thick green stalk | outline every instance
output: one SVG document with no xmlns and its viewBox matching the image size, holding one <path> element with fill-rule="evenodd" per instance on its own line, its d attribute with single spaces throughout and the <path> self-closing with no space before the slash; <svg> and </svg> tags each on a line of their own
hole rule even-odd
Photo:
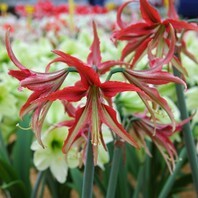
<svg viewBox="0 0 198 198">
<path fill-rule="evenodd" d="M 168 197 L 168 195 L 172 187 L 173 186 L 177 175 L 181 169 L 182 165 L 186 158 L 187 157 L 186 148 L 183 148 L 181 152 L 180 151 L 179 160 L 176 165 L 174 172 L 170 175 L 165 184 L 161 192 L 160 193 L 159 198 L 164 198 Z"/>
<path fill-rule="evenodd" d="M 188 124 L 187 122 L 183 127 L 183 131 L 184 141 L 186 146 L 187 154 L 190 164 L 192 172 L 192 178 L 193 176 L 194 185 L 197 193 L 198 195 L 198 157 L 197 157 L 195 144 L 192 132 L 189 121 Z M 188 118 L 189 117 L 186 105 L 184 93 L 183 86 L 180 84 L 176 84 L 176 91 L 178 100 L 178 104 L 181 114 L 181 119 L 184 120 Z M 180 74 L 178 70 L 174 68 L 174 75 L 180 77 Z"/>
<path fill-rule="evenodd" d="M 93 185 L 94 175 L 94 168 L 93 153 L 91 141 L 91 136 L 89 132 L 89 138 L 87 144 L 86 161 L 84 172 L 83 179 L 83 185 L 82 194 L 82 198 L 92 198 Z"/>
<path fill-rule="evenodd" d="M 120 161 L 122 153 L 122 149 L 118 146 L 115 145 L 114 150 L 112 162 L 112 165 L 110 175 L 109 181 L 108 185 L 106 198 L 114 198 L 115 196 L 116 186 L 117 184 L 118 172 L 120 164 Z"/>
</svg>

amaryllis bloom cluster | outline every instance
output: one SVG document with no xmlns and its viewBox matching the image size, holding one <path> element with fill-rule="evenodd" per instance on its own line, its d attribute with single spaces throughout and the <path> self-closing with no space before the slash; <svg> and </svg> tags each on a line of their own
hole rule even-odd
<svg viewBox="0 0 198 198">
<path fill-rule="evenodd" d="M 160 15 L 156 9 L 149 4 L 147 0 L 139 0 L 140 4 L 141 20 L 127 25 L 127 24 L 123 22 L 121 16 L 124 8 L 130 3 L 135 2 L 134 0 L 130 0 L 123 4 L 118 11 L 117 16 L 117 22 L 119 29 L 113 32 L 112 38 L 116 41 L 127 41 L 126 45 L 122 52 L 121 60 L 125 59 L 129 55 L 133 56 L 130 58 L 131 66 L 129 67 L 133 68 L 144 55 L 148 55 L 149 64 L 151 67 L 160 66 L 171 62 L 178 70 L 185 74 L 186 72 L 179 59 L 175 54 L 176 50 L 180 49 L 186 55 L 192 59 L 195 60 L 192 54 L 188 52 L 186 48 L 185 43 L 177 34 L 185 31 L 190 30 L 198 31 L 198 25 L 188 23 L 184 21 L 180 20 L 175 10 L 172 0 L 169 0 L 168 19 L 162 19 Z"/>
<path fill-rule="evenodd" d="M 81 149 L 85 150 L 90 135 L 94 157 L 94 163 L 97 164 L 98 151 L 100 145 L 107 149 L 103 135 L 103 126 L 105 125 L 120 138 L 136 148 L 140 148 L 144 144 L 142 137 L 146 135 L 151 138 L 161 151 L 165 149 L 170 157 L 172 163 L 175 155 L 174 147 L 170 139 L 171 134 L 177 130 L 181 129 L 181 124 L 176 124 L 172 111 L 167 102 L 158 92 L 157 86 L 172 82 L 182 84 L 186 86 L 184 81 L 168 72 L 163 70 L 163 65 L 177 58 L 174 54 L 176 42 L 176 30 L 180 31 L 182 26 L 187 29 L 197 30 L 197 26 L 175 19 L 176 15 L 169 14 L 173 19 L 162 20 L 156 10 L 145 0 L 140 0 L 140 8 L 144 22 L 130 25 L 126 27 L 120 18 L 122 10 L 128 2 L 123 5 L 118 12 L 118 23 L 121 29 L 113 33 L 115 40 L 127 40 L 128 43 L 122 52 L 122 58 L 116 56 L 114 60 L 102 61 L 100 46 L 100 42 L 95 24 L 93 21 L 93 41 L 90 48 L 90 52 L 87 57 L 87 61 L 82 61 L 77 58 L 59 50 L 52 50 L 58 56 L 45 67 L 45 72 L 41 73 L 30 70 L 21 64 L 12 51 L 9 39 L 9 31 L 6 35 L 6 45 L 9 56 L 13 63 L 17 66 L 18 70 L 10 70 L 9 74 L 20 81 L 20 89 L 25 88 L 29 89 L 32 93 L 25 104 L 22 106 L 20 114 L 22 118 L 27 113 L 32 113 L 32 127 L 40 144 L 44 147 L 41 137 L 42 126 L 48 111 L 52 103 L 57 100 L 61 102 L 66 113 L 70 118 L 53 126 L 56 128 L 63 127 L 68 127 L 68 134 L 65 138 L 62 149 L 63 153 L 67 154 L 74 145 Z M 119 120 L 114 101 L 115 97 L 125 91 L 137 93 L 147 108 L 149 113 L 144 117 L 140 117 L 141 121 L 137 121 L 134 126 L 138 125 L 140 128 L 136 127 L 135 132 L 127 131 L 124 126 Z M 163 108 L 167 113 L 170 119 L 170 124 L 163 126 L 158 123 L 154 111 L 160 107 Z M 147 53 L 149 58 L 149 65 L 143 70 L 135 70 L 134 66 L 141 57 L 143 53 Z M 79 79 L 69 86 L 64 82 L 70 72 L 75 72 L 79 74 Z M 64 65 L 65 68 L 51 73 L 51 65 L 54 63 Z M 122 72 L 123 80 L 116 81 L 110 80 L 112 75 L 117 72 Z M 125 61 L 125 57 L 132 52 L 136 53 L 135 54 L 132 62 Z M 153 56 L 153 50 L 157 50 L 157 56 Z M 162 154 L 167 161 L 167 158 L 162 151 Z"/>
<path fill-rule="evenodd" d="M 87 59 L 87 63 L 84 63 L 80 60 L 70 55 L 57 50 L 53 50 L 59 57 L 53 60 L 47 65 L 45 73 L 40 73 L 29 70 L 22 65 L 15 56 L 11 48 L 9 38 L 9 31 L 6 36 L 6 45 L 9 57 L 18 68 L 20 70 L 10 70 L 9 74 L 20 81 L 20 90 L 22 87 L 27 88 L 33 92 L 30 96 L 27 101 L 22 107 L 20 113 L 21 117 L 30 112 L 33 112 L 32 117 L 32 127 L 40 144 L 44 146 L 41 139 L 41 129 L 48 110 L 54 100 L 61 100 L 64 105 L 66 101 L 73 102 L 79 101 L 84 97 L 88 98 L 84 107 L 80 107 L 76 110 L 74 122 L 69 127 L 69 133 L 65 141 L 63 148 L 63 152 L 67 153 L 69 150 L 72 144 L 79 135 L 83 135 L 84 128 L 88 129 L 92 133 L 91 138 L 95 155 L 97 156 L 98 145 L 101 144 L 106 148 L 104 142 L 101 129 L 102 122 L 110 128 L 120 137 L 137 148 L 138 146 L 131 136 L 127 133 L 117 119 L 115 110 L 111 106 L 111 98 L 115 96 L 118 93 L 125 91 L 131 91 L 142 92 L 139 88 L 134 85 L 128 83 L 112 81 L 102 82 L 101 83 L 99 75 L 109 70 L 113 66 L 121 63 L 114 61 L 107 61 L 102 63 L 99 48 L 99 41 L 95 25 L 93 23 L 94 31 L 94 40 L 90 49 L 91 51 Z M 69 86 L 59 90 L 68 73 L 70 67 L 75 68 L 80 75 L 80 80 L 73 86 Z M 61 62 L 68 64 L 66 68 L 56 72 L 48 72 L 52 63 Z M 95 162 L 97 161 L 97 157 L 95 157 Z"/>
</svg>

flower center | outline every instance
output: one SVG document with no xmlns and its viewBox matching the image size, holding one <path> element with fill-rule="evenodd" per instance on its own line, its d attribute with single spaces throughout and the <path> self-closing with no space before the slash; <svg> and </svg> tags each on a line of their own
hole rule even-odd
<svg viewBox="0 0 198 198">
<path fill-rule="evenodd" d="M 63 147 L 62 146 L 61 142 L 57 140 L 53 140 L 51 143 L 51 146 L 52 150 L 56 151 L 54 150 L 59 150 Z"/>
</svg>

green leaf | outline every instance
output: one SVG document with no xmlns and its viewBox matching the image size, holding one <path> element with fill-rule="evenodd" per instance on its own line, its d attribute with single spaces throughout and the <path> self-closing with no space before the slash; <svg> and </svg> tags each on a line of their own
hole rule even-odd
<svg viewBox="0 0 198 198">
<path fill-rule="evenodd" d="M 192 174 L 190 173 L 186 174 L 181 176 L 176 180 L 171 192 L 171 194 L 174 194 L 175 192 L 179 193 L 177 192 L 184 192 L 186 187 L 188 187 L 190 186 L 188 185 L 193 183 L 192 178 Z"/>
<path fill-rule="evenodd" d="M 29 128 L 29 124 L 30 118 L 26 116 L 23 121 L 22 120 L 19 124 L 20 126 L 18 129 L 16 133 L 17 138 L 16 142 L 14 146 L 13 153 L 13 165 L 15 169 L 18 174 L 19 178 L 26 184 L 26 188 L 29 195 L 30 195 L 31 190 L 30 177 L 30 170 L 32 162 L 32 152 L 30 148 L 32 141 L 33 134 L 31 130 L 25 130 L 22 128 Z"/>
<path fill-rule="evenodd" d="M 8 155 L 6 147 L 3 139 L 1 129 L 0 132 L 0 158 L 6 160 L 8 163 L 10 161 Z"/>
<path fill-rule="evenodd" d="M 132 146 L 128 144 L 126 144 L 126 158 L 127 168 L 132 175 L 137 178 L 138 174 L 139 167 L 141 166 L 140 163 L 140 161 L 137 155 L 137 151 Z"/>
<path fill-rule="evenodd" d="M 16 198 L 21 197 L 19 198 L 24 198 L 28 197 L 27 194 L 27 192 L 24 183 L 18 178 L 16 173 L 12 166 L 10 164 L 9 165 L 7 161 L 0 159 L 0 180 L 2 180 L 3 184 L 1 187 L 1 189 L 9 191 L 10 195 L 12 198 Z"/>
<path fill-rule="evenodd" d="M 97 171 L 99 172 L 95 171 L 94 180 L 94 181 L 97 186 L 97 188 L 98 186 L 100 190 L 104 197 L 105 193 L 106 195 L 106 191 L 105 187 L 103 183 L 103 179 L 104 178 L 100 177 L 103 172 L 104 175 L 105 171 L 100 169 Z"/>
<path fill-rule="evenodd" d="M 121 161 L 119 169 L 118 178 L 118 184 L 117 186 L 116 197 L 120 198 L 118 197 L 121 197 L 128 198 L 129 196 L 129 185 L 127 177 L 127 173 L 128 171 L 125 161 L 124 157 L 126 157 L 122 155 L 121 157 Z"/>
<path fill-rule="evenodd" d="M 47 169 L 46 174 L 46 180 L 45 180 L 49 190 L 50 190 L 50 192 L 53 198 L 57 198 L 59 197 L 58 192 L 58 183 L 54 178 L 49 169 Z"/>
<path fill-rule="evenodd" d="M 73 181 L 73 185 L 72 185 L 74 188 L 79 194 L 81 198 L 82 190 L 83 176 L 81 172 L 79 171 L 81 170 L 75 169 L 70 169 L 70 171 L 71 177 Z"/>
</svg>

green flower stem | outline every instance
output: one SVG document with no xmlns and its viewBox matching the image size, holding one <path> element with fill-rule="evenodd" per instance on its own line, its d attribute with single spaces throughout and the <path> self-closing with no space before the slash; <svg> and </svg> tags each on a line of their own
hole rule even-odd
<svg viewBox="0 0 198 198">
<path fill-rule="evenodd" d="M 39 172 L 37 177 L 36 182 L 33 189 L 31 194 L 31 198 L 37 198 L 38 197 L 38 193 L 39 189 L 41 183 L 44 178 L 45 174 L 46 173 L 42 171 L 40 172 Z"/>
<path fill-rule="evenodd" d="M 197 157 L 195 144 L 192 132 L 189 121 L 188 124 L 187 122 L 183 127 L 183 134 L 187 152 L 187 154 L 190 164 L 192 172 L 192 175 L 195 187 L 197 193 L 198 195 L 198 157 Z M 178 100 L 178 104 L 181 114 L 181 119 L 184 120 L 189 117 L 186 105 L 184 93 L 183 86 L 180 84 L 176 84 L 176 91 Z M 179 77 L 181 76 L 180 72 L 176 69 L 174 67 L 174 75 Z"/>
<path fill-rule="evenodd" d="M 89 136 L 87 144 L 86 161 L 84 172 L 83 179 L 82 197 L 83 198 L 92 198 L 93 181 L 94 179 L 94 168 L 93 153 L 91 140 L 91 136 L 89 132 Z"/>
<path fill-rule="evenodd" d="M 180 151 L 179 160 L 176 165 L 174 172 L 170 175 L 165 184 L 161 192 L 160 193 L 159 198 L 164 198 L 168 197 L 168 195 L 175 181 L 177 175 L 181 168 L 183 163 L 185 160 L 187 156 L 186 148 L 183 148 L 181 152 Z"/>
<path fill-rule="evenodd" d="M 112 165 L 110 175 L 107 191 L 106 198 L 114 198 L 115 196 L 116 186 L 117 184 L 118 172 L 120 164 L 122 152 L 122 149 L 119 147 L 121 146 L 115 145 L 113 154 Z"/>
<path fill-rule="evenodd" d="M 144 175 L 144 165 L 141 165 L 139 169 L 139 171 L 137 179 L 137 183 L 135 187 L 135 190 L 132 197 L 135 198 L 139 198 L 139 193 L 141 192 L 144 182 L 143 183 Z"/>
<path fill-rule="evenodd" d="M 141 196 L 140 194 L 142 191 L 142 196 L 145 198 L 149 197 L 150 193 L 150 189 L 151 187 L 150 183 L 151 171 L 151 157 L 149 155 L 145 154 L 145 159 L 141 164 L 140 162 L 140 167 L 138 172 L 137 181 L 135 188 L 135 190 L 132 197 L 135 198 L 139 198 Z M 147 144 L 148 150 L 151 150 L 153 146 L 151 142 L 147 141 Z"/>
<path fill-rule="evenodd" d="M 152 169 L 151 162 L 151 158 L 147 153 L 145 157 L 144 168 L 143 183 L 143 197 L 145 198 L 149 197 L 152 186 L 151 185 L 151 184 L 152 179 L 151 181 L 152 176 L 151 178 L 152 172 L 151 173 Z M 148 150 L 152 150 L 155 149 L 155 148 L 152 142 L 147 141 L 147 144 Z"/>
<path fill-rule="evenodd" d="M 124 68 L 115 68 L 111 70 L 108 75 L 106 79 L 106 81 L 109 81 L 112 75 L 119 72 L 123 73 L 125 70 Z"/>
</svg>

